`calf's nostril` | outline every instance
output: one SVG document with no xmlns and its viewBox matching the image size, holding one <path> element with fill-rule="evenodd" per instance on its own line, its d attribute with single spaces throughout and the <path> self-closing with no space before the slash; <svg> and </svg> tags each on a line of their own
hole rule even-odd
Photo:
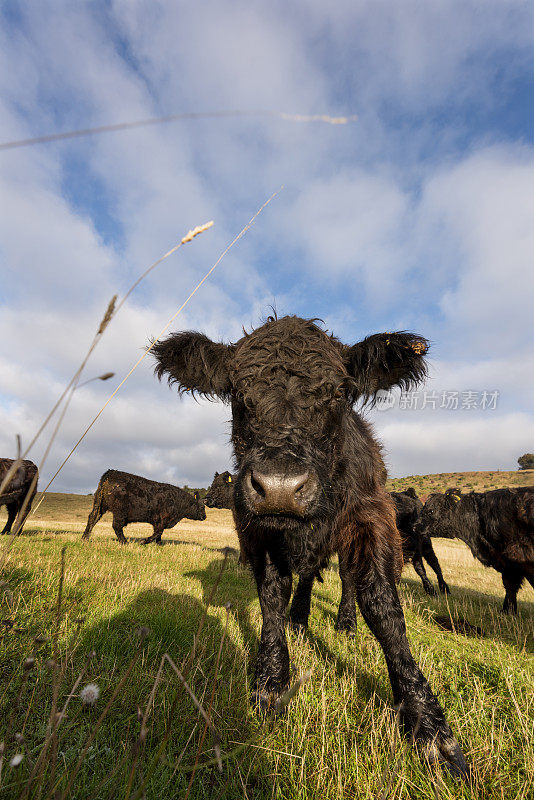
<svg viewBox="0 0 534 800">
<path fill-rule="evenodd" d="M 257 494 L 261 497 L 265 497 L 265 490 L 263 485 L 256 478 L 252 472 L 251 474 L 251 483 L 252 487 Z"/>
<path fill-rule="evenodd" d="M 310 474 L 306 473 L 300 477 L 295 487 L 294 492 L 295 495 L 301 492 L 305 487 L 308 481 L 309 475 Z"/>
</svg>

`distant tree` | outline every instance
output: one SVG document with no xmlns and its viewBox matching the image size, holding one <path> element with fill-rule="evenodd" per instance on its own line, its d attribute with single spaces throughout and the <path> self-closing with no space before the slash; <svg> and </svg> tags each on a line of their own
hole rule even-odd
<svg viewBox="0 0 534 800">
<path fill-rule="evenodd" d="M 530 469 L 534 469 L 534 453 L 527 453 L 518 458 L 519 469 L 522 470 Z"/>
</svg>

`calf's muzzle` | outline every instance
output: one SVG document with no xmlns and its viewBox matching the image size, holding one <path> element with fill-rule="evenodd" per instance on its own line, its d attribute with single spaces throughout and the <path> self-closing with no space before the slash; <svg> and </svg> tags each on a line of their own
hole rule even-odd
<svg viewBox="0 0 534 800">
<path fill-rule="evenodd" d="M 246 471 L 243 483 L 243 489 L 247 504 L 252 512 L 259 515 L 280 514 L 289 514 L 304 517 L 315 501 L 319 487 L 317 478 L 308 471 L 291 472 L 283 470 L 274 470 L 263 467 L 255 467 Z"/>
</svg>

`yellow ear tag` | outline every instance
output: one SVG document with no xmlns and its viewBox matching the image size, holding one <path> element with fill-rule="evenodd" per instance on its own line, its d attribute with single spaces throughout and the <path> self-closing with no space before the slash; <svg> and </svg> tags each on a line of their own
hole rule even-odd
<svg viewBox="0 0 534 800">
<path fill-rule="evenodd" d="M 461 498 L 459 497 L 461 496 L 457 495 L 453 494 L 452 497 L 453 498 L 455 502 L 459 502 Z"/>
<path fill-rule="evenodd" d="M 426 353 L 427 349 L 425 343 L 420 341 L 417 341 L 412 343 L 411 347 L 414 352 L 419 355 L 422 355 Z"/>
<path fill-rule="evenodd" d="M 232 482 L 232 479 L 230 475 L 228 478 L 228 481 L 229 483 Z"/>
</svg>

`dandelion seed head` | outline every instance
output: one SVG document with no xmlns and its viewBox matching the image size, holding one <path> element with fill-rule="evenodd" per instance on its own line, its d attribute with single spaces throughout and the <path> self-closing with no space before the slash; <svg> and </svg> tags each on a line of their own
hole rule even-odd
<svg viewBox="0 0 534 800">
<path fill-rule="evenodd" d="M 94 705 L 99 698 L 100 694 L 100 690 L 97 684 L 93 683 L 89 683 L 81 690 L 79 695 L 81 700 L 84 705 Z"/>
</svg>

